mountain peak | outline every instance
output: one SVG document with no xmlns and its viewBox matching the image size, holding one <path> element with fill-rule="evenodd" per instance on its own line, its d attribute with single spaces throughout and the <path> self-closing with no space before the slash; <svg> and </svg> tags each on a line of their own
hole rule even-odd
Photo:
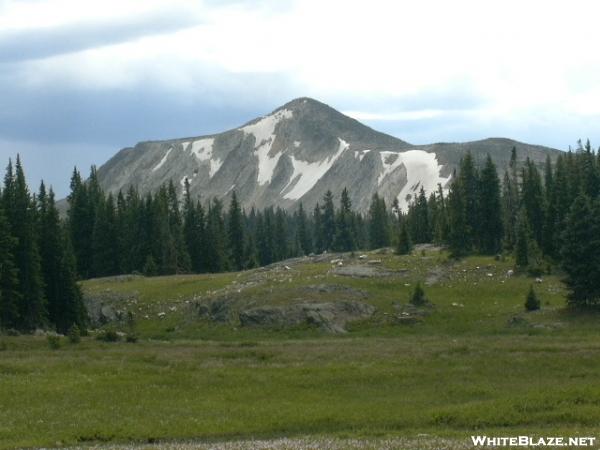
<svg viewBox="0 0 600 450">
<path fill-rule="evenodd" d="M 122 150 L 98 170 L 99 181 L 106 191 L 116 193 L 135 184 L 142 194 L 154 191 L 171 180 L 182 189 L 187 179 L 192 196 L 204 199 L 228 197 L 234 190 L 245 208 L 277 206 L 291 209 L 300 201 L 308 208 L 312 208 L 329 189 L 336 196 L 347 186 L 353 206 L 360 211 L 367 211 L 373 193 L 378 193 L 389 205 L 397 198 L 403 210 L 422 186 L 428 193 L 447 183 L 462 154 L 468 151 L 490 153 L 500 169 L 509 156 L 512 145 L 500 139 L 461 144 L 436 144 L 428 146 L 416 146 L 375 130 L 317 100 L 307 97 L 300 97 L 286 103 L 269 114 L 255 119 L 238 128 L 213 135 L 139 143 L 135 148 Z M 518 147 L 519 157 L 527 155 L 537 161 L 545 151 L 524 144 Z"/>
</svg>

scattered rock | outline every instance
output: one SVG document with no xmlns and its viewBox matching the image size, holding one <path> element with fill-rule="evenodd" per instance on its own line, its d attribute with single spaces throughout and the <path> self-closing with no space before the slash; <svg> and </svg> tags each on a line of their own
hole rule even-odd
<svg viewBox="0 0 600 450">
<path fill-rule="evenodd" d="M 396 275 L 403 274 L 409 270 L 394 272 L 384 269 L 377 267 L 362 265 L 348 265 L 350 266 L 337 267 L 332 270 L 332 273 L 337 275 L 354 277 L 361 278 L 388 277 Z"/>
<path fill-rule="evenodd" d="M 235 303 L 235 299 L 227 296 L 215 298 L 205 303 L 196 303 L 197 310 L 200 316 L 218 322 L 228 322 L 232 317 L 231 311 L 233 306 Z"/>
</svg>

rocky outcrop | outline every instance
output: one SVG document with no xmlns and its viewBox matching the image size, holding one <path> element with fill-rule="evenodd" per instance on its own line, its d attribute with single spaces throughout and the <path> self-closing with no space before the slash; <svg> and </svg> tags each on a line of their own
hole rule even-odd
<svg viewBox="0 0 600 450">
<path fill-rule="evenodd" d="M 298 326 L 306 324 L 315 326 L 326 332 L 335 333 L 346 333 L 346 324 L 353 321 L 368 319 L 374 314 L 376 308 L 371 305 L 356 301 L 340 301 L 338 302 L 314 303 L 303 303 L 281 306 L 264 306 L 247 309 L 240 312 L 239 319 L 242 326 L 262 326 L 280 328 Z"/>
</svg>

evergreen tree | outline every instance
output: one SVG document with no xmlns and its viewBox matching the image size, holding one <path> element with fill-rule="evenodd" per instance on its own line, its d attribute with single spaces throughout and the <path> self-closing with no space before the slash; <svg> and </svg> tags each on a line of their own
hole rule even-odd
<svg viewBox="0 0 600 450">
<path fill-rule="evenodd" d="M 406 220 L 401 220 L 400 228 L 397 245 L 396 252 L 397 254 L 402 255 L 410 254 L 412 250 L 412 245 L 406 222 Z"/>
<path fill-rule="evenodd" d="M 21 293 L 18 285 L 19 279 L 14 257 L 14 251 L 17 243 L 15 238 L 11 234 L 10 227 L 6 219 L 3 208 L 0 206 L 0 329 L 5 328 L 15 328 L 19 326 L 19 306 L 22 300 Z"/>
<path fill-rule="evenodd" d="M 526 297 L 525 303 L 525 307 L 526 311 L 532 311 L 539 310 L 540 308 L 540 302 L 533 288 L 533 286 L 530 286 L 530 289 Z"/>
<path fill-rule="evenodd" d="M 481 173 L 479 196 L 480 236 L 478 240 L 480 243 L 480 251 L 485 254 L 495 254 L 500 252 L 503 233 L 502 217 L 500 195 L 500 183 L 498 177 L 496 167 L 488 153 L 485 165 Z"/>
<path fill-rule="evenodd" d="M 325 244 L 323 222 L 321 208 L 318 202 L 317 202 L 313 211 L 313 219 L 314 227 L 313 225 L 314 237 L 314 247 L 316 253 L 322 253 L 325 249 Z"/>
<path fill-rule="evenodd" d="M 561 254 L 563 268 L 567 275 L 565 281 L 570 290 L 569 300 L 572 305 L 581 306 L 597 305 L 600 300 L 600 206 L 597 200 L 593 206 L 588 196 L 582 192 L 575 200 L 569 211 L 562 239 L 563 243 Z"/>
<path fill-rule="evenodd" d="M 234 270 L 243 270 L 246 260 L 244 250 L 245 241 L 243 223 L 242 211 L 235 191 L 233 191 L 228 214 L 228 247 Z"/>
<path fill-rule="evenodd" d="M 322 215 L 321 219 L 322 235 L 323 244 L 324 250 L 331 250 L 333 245 L 333 240 L 336 232 L 335 211 L 332 192 L 328 190 L 323 198 Z"/>
<path fill-rule="evenodd" d="M 545 205 L 543 188 L 540 175 L 534 163 L 528 158 L 522 172 L 522 203 L 534 238 L 539 247 L 543 245 L 543 234 Z"/>
<path fill-rule="evenodd" d="M 517 227 L 517 237 L 515 249 L 515 264 L 518 269 L 525 270 L 529 265 L 529 251 L 531 239 L 531 232 L 529 227 L 529 223 L 524 212 L 522 211 L 519 217 Z"/>
<path fill-rule="evenodd" d="M 412 219 L 412 234 L 415 243 L 428 243 L 432 241 L 432 237 L 430 224 L 429 209 L 427 198 L 423 187 L 422 186 L 413 206 L 410 210 L 409 218 L 410 216 Z"/>
<path fill-rule="evenodd" d="M 387 213 L 385 201 L 376 192 L 373 196 L 369 211 L 369 240 L 371 248 L 377 248 L 386 247 L 390 245 L 389 226 L 389 218 Z"/>
<path fill-rule="evenodd" d="M 118 274 L 120 256 L 117 252 L 118 248 L 115 244 L 118 240 L 116 224 L 114 197 L 110 193 L 106 199 L 102 198 L 99 201 L 95 209 L 96 213 L 92 235 L 92 256 L 91 275 L 97 277 L 109 276 Z"/>
<path fill-rule="evenodd" d="M 310 235 L 308 227 L 308 220 L 305 212 L 303 208 L 302 202 L 299 202 L 298 209 L 296 214 L 297 228 L 297 240 L 299 245 L 300 253 L 304 255 L 309 255 L 312 251 L 312 244 Z"/>
<path fill-rule="evenodd" d="M 47 317 L 46 300 L 44 294 L 44 287 L 40 261 L 37 232 L 37 213 L 34 202 L 31 197 L 27 186 L 23 169 L 19 156 L 17 156 L 14 179 L 5 183 L 4 196 L 4 203 L 11 206 L 6 210 L 11 229 L 11 233 L 18 240 L 15 249 L 15 262 L 18 270 L 19 286 L 21 297 L 19 308 L 20 328 L 30 330 L 47 325 Z"/>
<path fill-rule="evenodd" d="M 199 201 L 196 206 L 191 198 L 189 181 L 186 177 L 184 187 L 183 220 L 183 234 L 186 247 L 190 257 L 190 261 L 191 269 L 195 272 L 204 272 L 204 267 L 202 254 L 203 236 L 204 232 L 203 215 L 203 211 Z"/>
<path fill-rule="evenodd" d="M 356 246 L 354 226 L 354 220 L 351 203 L 347 189 L 344 188 L 341 195 L 340 208 L 337 213 L 336 221 L 335 234 L 333 244 L 334 251 L 351 251 L 355 250 Z"/>
</svg>

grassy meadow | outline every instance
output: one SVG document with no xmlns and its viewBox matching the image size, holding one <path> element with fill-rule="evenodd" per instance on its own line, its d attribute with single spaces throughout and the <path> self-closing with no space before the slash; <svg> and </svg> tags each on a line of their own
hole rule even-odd
<svg viewBox="0 0 600 450">
<path fill-rule="evenodd" d="M 600 316 L 570 312 L 565 307 L 565 291 L 558 275 L 544 275 L 541 284 L 524 275 L 507 277 L 512 261 L 476 256 L 452 263 L 444 252 L 430 249 L 408 256 L 372 253 L 367 255 L 392 276 L 359 278 L 338 275 L 329 261 L 306 260 L 242 273 L 146 278 L 140 277 L 90 280 L 82 283 L 87 296 L 108 294 L 136 317 L 134 324 L 118 323 L 116 329 L 135 328 L 138 342 L 100 342 L 92 334 L 75 345 L 62 338 L 60 349 L 51 349 L 45 336 L 0 336 L 0 448 L 109 445 L 197 440 L 209 442 L 308 436 L 371 440 L 425 436 L 455 440 L 462 449 L 471 434 L 566 436 L 593 436 L 600 423 L 600 332 Z M 317 294 L 305 288 L 317 284 L 343 285 L 361 292 L 377 309 L 373 318 L 349 325 L 347 334 L 331 335 L 309 325 L 283 329 L 243 327 L 238 323 L 216 323 L 197 316 L 193 303 L 224 294 L 236 296 L 258 305 L 284 304 L 298 300 L 333 300 L 336 294 Z M 416 282 L 422 282 L 433 305 L 424 316 L 407 324 L 397 320 L 399 305 L 405 305 Z M 543 305 L 539 312 L 525 313 L 523 305 L 528 288 L 533 284 Z"/>
</svg>

